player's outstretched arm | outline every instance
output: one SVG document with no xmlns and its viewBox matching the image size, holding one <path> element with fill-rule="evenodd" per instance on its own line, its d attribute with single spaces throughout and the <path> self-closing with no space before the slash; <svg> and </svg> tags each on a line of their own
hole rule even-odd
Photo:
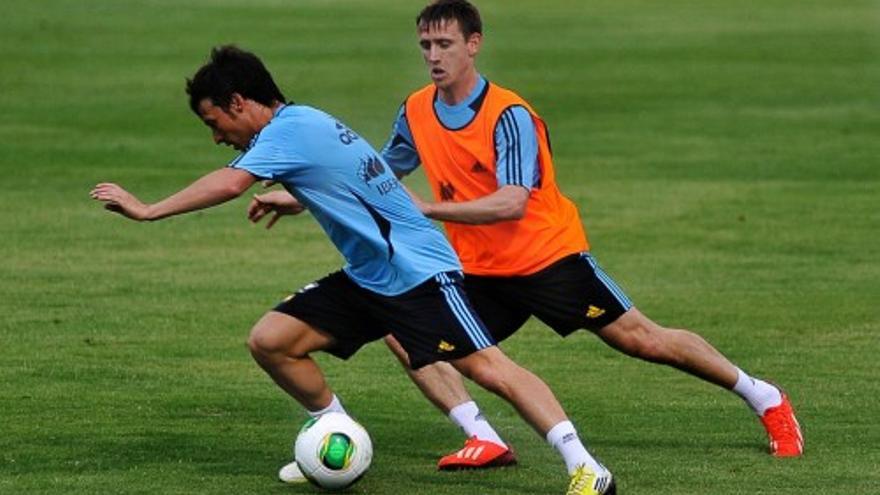
<svg viewBox="0 0 880 495">
<path fill-rule="evenodd" d="M 413 194 L 414 201 L 425 216 L 440 221 L 470 224 L 488 224 L 521 219 L 525 214 L 530 191 L 524 187 L 512 185 L 505 185 L 491 194 L 471 201 L 457 202 L 447 201 L 428 203 Z"/>
<path fill-rule="evenodd" d="M 295 215 L 304 211 L 307 208 L 303 205 L 287 191 L 277 190 L 261 194 L 255 194 L 248 208 L 248 218 L 252 223 L 257 223 L 265 216 L 270 213 L 274 213 L 267 223 L 265 228 L 270 229 L 279 218 L 285 215 Z"/>
<path fill-rule="evenodd" d="M 249 173 L 240 169 L 224 168 L 207 174 L 180 191 L 154 204 L 146 204 L 117 184 L 111 183 L 100 183 L 95 186 L 90 194 L 93 199 L 103 202 L 106 209 L 138 221 L 150 221 L 209 207 L 231 200 L 239 196 L 257 180 Z"/>
</svg>

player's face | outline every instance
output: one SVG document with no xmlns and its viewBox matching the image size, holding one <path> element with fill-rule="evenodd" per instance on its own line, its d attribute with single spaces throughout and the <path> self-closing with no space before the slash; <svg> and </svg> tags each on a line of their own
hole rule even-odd
<svg viewBox="0 0 880 495">
<path fill-rule="evenodd" d="M 434 84 L 440 89 L 446 91 L 453 91 L 456 86 L 468 82 L 470 77 L 475 74 L 475 57 L 479 49 L 482 36 L 478 33 L 473 33 L 466 40 L 457 20 L 441 21 L 437 24 L 422 24 L 419 28 L 419 42 L 423 56 Z"/>
<path fill-rule="evenodd" d="M 199 114 L 202 120 L 212 131 L 213 140 L 217 144 L 231 146 L 240 151 L 246 149 L 255 133 L 244 116 L 242 110 L 235 107 L 234 101 L 228 110 L 214 104 L 210 99 L 206 98 L 199 103 Z"/>
</svg>

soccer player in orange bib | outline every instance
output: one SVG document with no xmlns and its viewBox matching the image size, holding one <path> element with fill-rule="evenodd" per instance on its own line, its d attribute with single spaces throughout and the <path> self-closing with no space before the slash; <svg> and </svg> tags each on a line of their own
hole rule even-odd
<svg viewBox="0 0 880 495">
<path fill-rule="evenodd" d="M 479 11 L 465 0 L 439 0 L 423 8 L 416 21 L 419 42 L 432 82 L 411 94 L 402 106 L 382 156 L 400 177 L 422 164 L 436 202 L 419 201 L 420 209 L 430 218 L 442 221 L 464 268 L 466 290 L 478 313 L 499 343 L 515 332 L 533 315 L 564 337 L 578 329 L 588 329 L 609 345 L 627 355 L 673 367 L 738 394 L 760 418 L 770 439 L 770 453 L 777 457 L 801 456 L 804 442 L 788 397 L 777 387 L 743 372 L 696 333 L 661 326 L 642 314 L 590 254 L 588 240 L 575 205 L 557 187 L 547 126 L 533 108 L 517 94 L 487 81 L 476 69 L 475 62 L 483 39 Z M 488 467 L 515 462 L 512 452 L 484 418 L 452 368 L 442 363 L 407 372 L 428 398 L 462 428 L 468 437 L 465 448 L 440 460 L 439 469 Z M 547 441 L 565 455 L 566 443 L 574 429 L 562 424 L 547 435 Z M 388 343 L 404 363 L 408 357 L 390 338 Z M 582 466 L 569 465 L 574 485 Z M 471 447 L 484 447 L 478 456 L 464 454 L 478 450 Z"/>
</svg>

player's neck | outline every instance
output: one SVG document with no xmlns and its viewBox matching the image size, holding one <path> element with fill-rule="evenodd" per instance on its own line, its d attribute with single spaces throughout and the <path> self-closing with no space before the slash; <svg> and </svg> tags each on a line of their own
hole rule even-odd
<svg viewBox="0 0 880 495">
<path fill-rule="evenodd" d="M 254 102 L 249 117 L 256 132 L 258 132 L 267 125 L 274 117 L 277 111 L 280 107 L 284 106 L 284 102 L 276 102 L 269 106 L 264 105 Z"/>
<path fill-rule="evenodd" d="M 459 80 L 444 88 L 438 87 L 438 96 L 444 103 L 451 106 L 456 105 L 464 101 L 472 93 L 478 82 L 479 78 L 478 74 L 475 68 L 471 68 L 467 73 L 462 76 Z"/>
<path fill-rule="evenodd" d="M 283 102 L 279 101 L 275 101 L 273 105 L 271 107 L 272 114 L 273 116 L 277 113 L 280 108 L 286 106 L 287 104 Z"/>
</svg>

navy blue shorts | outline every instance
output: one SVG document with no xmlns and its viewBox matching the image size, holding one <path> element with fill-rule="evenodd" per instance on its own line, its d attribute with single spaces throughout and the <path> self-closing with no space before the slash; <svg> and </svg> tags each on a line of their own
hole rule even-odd
<svg viewBox="0 0 880 495">
<path fill-rule="evenodd" d="M 357 286 L 343 271 L 337 271 L 303 288 L 276 306 L 274 310 L 299 319 L 334 337 L 334 344 L 324 351 L 343 359 L 350 357 L 363 345 L 391 333 L 408 353 L 411 367 L 415 369 L 439 360 L 452 360 L 466 356 L 478 350 L 495 345 L 495 341 L 473 309 L 464 291 L 461 272 L 441 273 L 407 292 L 393 296 L 385 296 Z"/>
</svg>

